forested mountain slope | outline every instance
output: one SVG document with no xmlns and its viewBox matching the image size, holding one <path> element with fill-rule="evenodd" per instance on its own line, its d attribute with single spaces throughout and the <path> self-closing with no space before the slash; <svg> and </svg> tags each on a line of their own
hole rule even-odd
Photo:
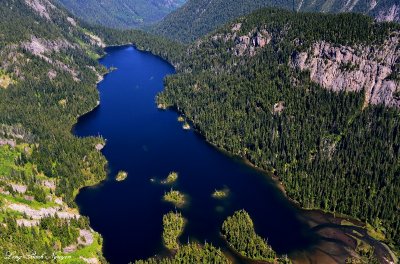
<svg viewBox="0 0 400 264">
<path fill-rule="evenodd" d="M 79 116 L 96 106 L 98 99 L 96 83 L 99 79 L 99 73 L 104 72 L 96 60 L 102 52 L 103 44 L 100 39 L 83 27 L 65 11 L 59 8 L 55 2 L 47 0 L 2 0 L 0 7 L 0 223 L 0 262 L 12 263 L 16 261 L 12 256 L 24 256 L 18 263 L 43 263 L 43 259 L 31 259 L 28 254 L 42 254 L 48 257 L 44 262 L 51 261 L 53 256 L 63 256 L 75 263 L 85 263 L 89 261 L 103 261 L 101 250 L 101 238 L 89 227 L 87 219 L 78 214 L 73 201 L 78 189 L 86 185 L 95 183 L 105 178 L 105 160 L 99 151 L 103 143 L 102 138 L 75 138 L 70 131 Z"/>
<path fill-rule="evenodd" d="M 114 28 L 125 28 L 140 27 L 154 23 L 160 20 L 172 11 L 181 6 L 186 1 L 184 0 L 114 0 L 83 0 L 57 0 L 60 2 L 69 10 L 74 14 L 88 22 Z"/>
<path fill-rule="evenodd" d="M 251 12 L 263 7 L 277 7 L 292 10 L 310 12 L 336 13 L 341 12 L 355 12 L 367 14 L 375 17 L 381 21 L 400 21 L 400 4 L 395 0 L 368 0 L 364 1 L 352 0 L 347 1 L 339 0 L 254 0 L 239 0 L 235 1 L 219 0 L 190 0 L 181 7 L 167 16 L 153 27 L 152 32 L 166 36 L 166 37 L 186 43 L 189 43 L 195 39 L 208 33 L 225 23 L 233 19 Z"/>
<path fill-rule="evenodd" d="M 328 211 L 347 214 L 367 222 L 383 233 L 386 241 L 394 245 L 400 245 L 400 176 L 399 68 L 400 48 L 399 25 L 392 23 L 376 23 L 369 17 L 353 14 L 328 15 L 320 14 L 304 14 L 272 9 L 263 9 L 229 24 L 192 44 L 188 49 L 178 68 L 179 74 L 166 78 L 166 89 L 157 97 L 160 106 L 175 107 L 188 117 L 209 142 L 232 153 L 247 159 L 260 168 L 273 171 L 282 181 L 289 196 L 307 208 L 321 208 Z"/>
</svg>

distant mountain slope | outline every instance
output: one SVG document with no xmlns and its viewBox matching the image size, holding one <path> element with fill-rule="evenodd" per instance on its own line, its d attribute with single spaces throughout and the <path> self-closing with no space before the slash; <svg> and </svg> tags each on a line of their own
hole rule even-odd
<svg viewBox="0 0 400 264">
<path fill-rule="evenodd" d="M 249 13 L 262 7 L 277 7 L 287 9 L 300 11 L 327 12 L 337 13 L 338 12 L 357 12 L 372 15 L 382 22 L 382 20 L 399 21 L 400 17 L 400 3 L 396 0 L 318 0 L 239 0 L 235 1 L 219 0 L 189 0 L 185 5 L 168 15 L 160 22 L 153 27 L 153 32 L 163 35 L 172 39 L 187 43 L 215 29 L 220 25 L 225 23 L 235 18 Z"/>
<path fill-rule="evenodd" d="M 184 0 L 114 0 L 59 0 L 67 9 L 77 16 L 91 23 L 116 28 L 128 28 L 139 27 L 159 21 L 169 13 L 182 5 L 186 1 Z"/>
</svg>

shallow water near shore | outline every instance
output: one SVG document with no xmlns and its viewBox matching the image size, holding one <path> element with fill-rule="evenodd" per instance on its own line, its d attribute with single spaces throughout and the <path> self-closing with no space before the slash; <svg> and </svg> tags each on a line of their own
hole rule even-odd
<svg viewBox="0 0 400 264">
<path fill-rule="evenodd" d="M 108 179 L 96 186 L 83 188 L 76 199 L 81 213 L 90 217 L 92 227 L 104 237 L 104 255 L 111 264 L 125 263 L 150 257 L 165 251 L 162 244 L 162 215 L 171 210 L 179 210 L 187 220 L 187 225 L 180 239 L 183 244 L 189 241 L 209 242 L 228 251 L 226 244 L 220 235 L 220 229 L 225 218 L 241 208 L 247 210 L 254 221 L 256 232 L 266 239 L 279 254 L 286 254 L 306 250 L 316 245 L 320 240 L 318 236 L 301 217 L 302 212 L 287 199 L 271 177 L 247 165 L 243 161 L 226 155 L 209 144 L 193 130 L 183 130 L 177 112 L 158 110 L 155 103 L 155 95 L 163 89 L 163 80 L 166 75 L 174 74 L 174 68 L 165 61 L 149 53 L 139 51 L 130 46 L 107 48 L 107 55 L 99 61 L 108 68 L 113 67 L 118 68 L 106 76 L 98 86 L 101 104 L 91 112 L 81 117 L 74 129 L 74 134 L 81 137 L 102 135 L 108 142 L 102 151 L 109 162 L 109 174 Z M 172 204 L 162 201 L 164 193 L 170 191 L 171 187 L 187 195 L 187 204 L 181 208 L 175 208 Z M 172 186 L 158 183 L 172 171 L 177 171 L 179 175 L 178 179 Z M 216 199 L 211 196 L 215 189 L 229 188 L 229 197 L 222 199 Z M 127 179 L 121 182 L 115 181 L 115 177 L 120 169 L 128 173 Z"/>
</svg>

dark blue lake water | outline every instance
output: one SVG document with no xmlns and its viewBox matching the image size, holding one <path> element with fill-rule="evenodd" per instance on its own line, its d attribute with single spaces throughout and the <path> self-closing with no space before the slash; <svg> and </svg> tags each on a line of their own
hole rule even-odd
<svg viewBox="0 0 400 264">
<path fill-rule="evenodd" d="M 97 186 L 82 189 L 76 200 L 82 214 L 90 217 L 92 227 L 104 237 L 104 255 L 111 264 L 127 262 L 150 257 L 165 251 L 162 244 L 162 215 L 171 210 L 175 210 L 174 206 L 162 201 L 163 194 L 172 187 L 151 182 L 151 178 L 164 179 L 170 171 L 178 171 L 179 177 L 173 188 L 185 193 L 189 199 L 186 207 L 178 209 L 188 221 L 180 242 L 192 241 L 209 242 L 226 250 L 226 245 L 219 235 L 220 229 L 224 219 L 238 209 L 246 209 L 254 221 L 257 233 L 266 238 L 278 253 L 289 253 L 307 248 L 315 243 L 315 236 L 306 224 L 299 220 L 300 211 L 287 200 L 270 177 L 250 167 L 240 160 L 224 154 L 213 147 L 192 130 L 186 132 L 177 120 L 178 114 L 173 111 L 158 110 L 155 103 L 155 95 L 163 89 L 163 79 L 166 75 L 174 74 L 174 69 L 171 65 L 159 58 L 148 53 L 141 52 L 132 47 L 107 48 L 108 55 L 99 61 L 106 67 L 117 67 L 98 86 L 101 99 L 101 105 L 80 119 L 73 132 L 79 136 L 101 135 L 108 141 L 103 152 L 109 162 L 109 178 Z M 231 195 L 225 200 L 216 200 L 211 196 L 213 190 L 228 187 Z M 128 178 L 122 182 L 115 181 L 115 176 L 120 169 L 128 172 Z"/>
</svg>

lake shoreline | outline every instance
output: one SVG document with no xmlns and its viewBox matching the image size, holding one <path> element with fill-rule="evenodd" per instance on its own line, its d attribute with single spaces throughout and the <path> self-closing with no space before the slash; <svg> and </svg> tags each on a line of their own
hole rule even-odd
<svg viewBox="0 0 400 264">
<path fill-rule="evenodd" d="M 312 209 L 302 208 L 297 201 L 294 200 L 289 197 L 282 182 L 280 180 L 278 176 L 269 171 L 264 170 L 256 166 L 247 159 L 231 153 L 228 151 L 215 145 L 208 141 L 206 139 L 196 127 L 190 122 L 197 136 L 201 137 L 203 141 L 217 150 L 230 158 L 236 159 L 247 165 L 260 172 L 271 179 L 275 183 L 275 187 L 279 189 L 283 193 L 285 198 L 291 203 L 296 206 L 297 209 L 304 211 L 315 211 L 321 214 L 319 219 L 324 220 L 328 219 L 326 223 L 330 223 L 338 219 L 338 217 L 330 215 L 331 213 L 323 211 L 319 209 Z M 107 55 L 107 50 L 114 48 L 132 47 L 141 52 L 149 53 L 172 65 L 168 61 L 163 58 L 148 51 L 138 49 L 135 45 L 131 44 L 125 44 L 123 45 L 114 45 L 105 47 L 103 56 L 99 60 L 99 61 Z M 76 124 L 79 122 L 79 119 L 95 110 L 99 107 L 101 102 L 99 101 L 97 105 L 91 110 L 83 114 L 78 117 L 74 126 L 72 127 L 71 132 L 74 136 L 76 136 L 74 132 Z M 87 187 L 92 187 L 100 184 L 106 180 L 110 177 L 108 167 L 108 160 L 105 170 L 107 174 L 106 178 L 92 185 L 88 185 L 80 188 L 78 193 L 83 189 Z M 184 114 L 180 110 L 175 107 L 169 107 L 165 110 L 169 111 L 173 111 L 179 114 Z M 99 94 L 98 85 L 103 80 L 98 80 L 96 88 L 98 94 Z M 310 226 L 312 221 L 313 220 L 308 219 L 304 219 Z M 110 71 L 102 75 L 104 80 L 106 75 L 110 74 Z M 319 225 L 324 223 L 316 221 L 320 224 Z M 353 219 L 351 220 L 357 221 L 357 219 Z M 336 238 L 334 235 L 332 238 Z"/>
<path fill-rule="evenodd" d="M 346 220 L 355 224 L 351 227 L 358 228 L 363 228 L 367 233 L 366 223 L 358 219 L 348 215 L 333 212 L 325 211 L 321 208 L 312 208 L 302 207 L 299 202 L 289 196 L 288 195 L 283 182 L 281 181 L 279 177 L 272 172 L 261 168 L 257 166 L 248 159 L 230 152 L 229 151 L 210 142 L 205 137 L 193 122 L 191 119 L 186 119 L 190 122 L 192 130 L 206 143 L 225 155 L 231 158 L 236 159 L 258 171 L 271 179 L 275 183 L 275 187 L 279 189 L 288 201 L 291 203 L 304 214 L 307 215 L 314 213 L 321 215 L 316 219 L 321 219 L 318 223 L 319 225 L 331 223 L 336 223 L 340 220 Z M 379 254 L 381 263 L 391 264 L 395 260 L 392 256 L 397 256 L 394 252 L 395 249 L 391 248 L 385 241 L 380 241 L 370 237 L 370 241 L 375 241 L 374 245 L 380 243 L 387 247 L 385 252 Z M 184 112 L 179 109 L 175 106 L 168 106 L 164 109 L 160 109 L 160 111 L 173 111 L 182 116 L 186 116 Z M 337 232 L 332 232 L 330 237 L 325 238 L 336 240 L 343 235 L 343 233 Z M 313 219 L 304 218 L 303 220 L 312 227 Z M 328 245 L 321 247 L 320 251 L 329 251 L 331 245 Z M 293 259 L 298 263 L 307 263 L 303 260 L 299 260 Z M 322 257 L 317 257 L 314 261 L 320 261 Z M 386 259 L 382 256 L 390 256 L 391 260 Z M 349 226 L 340 224 L 338 224 L 347 229 Z M 345 256 L 349 257 L 353 254 L 350 253 Z M 323 218 L 327 222 L 321 222 Z M 347 248 L 352 245 L 346 244 Z M 328 259 L 323 258 L 323 262 Z M 352 250 L 356 250 L 354 246 Z M 383 248 L 381 251 L 385 251 Z M 240 255 L 238 251 L 236 253 Z"/>
<path fill-rule="evenodd" d="M 211 142 L 210 143 L 193 122 L 192 120 L 188 119 L 195 133 L 206 142 L 206 143 L 225 155 L 231 158 L 239 160 L 243 163 L 252 168 L 260 172 L 271 179 L 275 183 L 275 187 L 279 189 L 288 201 L 294 205 L 298 209 L 302 211 L 306 215 L 310 212 L 312 212 L 320 214 L 319 219 L 324 219 L 327 221 L 326 223 L 336 222 L 340 219 L 349 221 L 353 223 L 359 223 L 354 225 L 354 227 L 363 228 L 367 233 L 366 224 L 360 220 L 351 216 L 339 213 L 325 211 L 321 208 L 312 208 L 302 207 L 299 202 L 289 196 L 286 191 L 284 183 L 280 180 L 279 176 L 275 175 L 272 171 L 265 170 L 257 166 L 248 159 L 238 155 L 234 154 L 223 148 L 218 146 Z M 176 112 L 179 116 L 186 116 L 184 112 L 175 106 L 168 106 L 164 109 L 159 109 L 162 111 L 172 111 Z M 376 240 L 376 243 L 381 243 L 386 246 L 387 252 L 386 256 L 397 256 L 393 253 L 395 249 L 392 248 L 385 243 L 387 242 Z M 331 237 L 326 238 L 332 239 L 336 239 L 343 233 L 338 234 L 333 232 Z M 313 221 L 309 219 L 304 218 L 303 220 L 310 225 Z M 390 263 L 390 260 L 384 260 L 381 256 L 382 263 Z M 329 249 L 329 245 L 321 248 L 321 250 Z M 346 256 L 351 257 L 352 253 Z M 320 226 L 324 222 L 319 222 Z M 384 253 L 381 253 L 380 256 L 385 255 Z M 371 240 L 375 240 L 372 237 Z M 298 262 L 302 264 L 302 261 Z M 349 244 L 345 246 L 350 246 Z"/>
</svg>

